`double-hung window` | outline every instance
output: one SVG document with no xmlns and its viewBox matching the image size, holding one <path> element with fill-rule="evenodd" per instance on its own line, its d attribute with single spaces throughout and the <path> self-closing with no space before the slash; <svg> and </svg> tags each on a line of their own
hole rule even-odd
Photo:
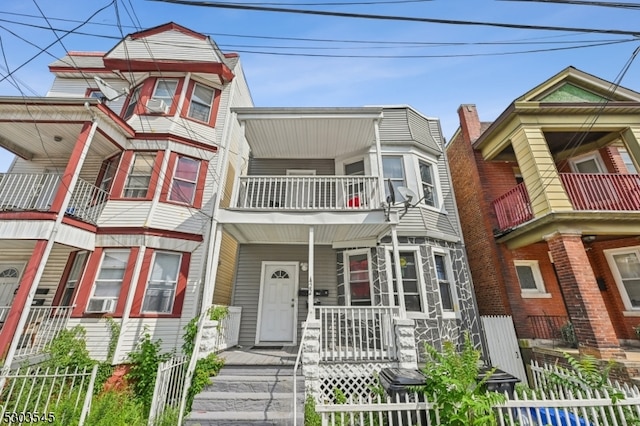
<svg viewBox="0 0 640 426">
<path fill-rule="evenodd" d="M 133 158 L 132 164 L 127 179 L 124 189 L 124 197 L 129 198 L 145 198 L 149 188 L 155 160 L 156 153 L 136 153 Z"/>
<path fill-rule="evenodd" d="M 538 261 L 532 260 L 515 260 L 514 263 L 521 290 L 521 295 L 523 298 L 542 297 L 550 297 L 550 294 L 546 293 L 543 278 L 540 269 Z"/>
<path fill-rule="evenodd" d="M 640 310 L 640 247 L 626 247 L 628 248 L 609 250 L 605 251 L 606 256 L 611 270 L 625 305 L 628 310 Z"/>
<path fill-rule="evenodd" d="M 86 312 L 114 312 L 120 294 L 127 266 L 130 253 L 129 249 L 124 250 L 114 249 L 106 249 L 103 253 L 101 264 L 94 285 L 92 293 L 87 306 Z"/>
<path fill-rule="evenodd" d="M 123 113 L 124 120 L 128 120 L 134 113 L 139 100 L 142 87 L 142 84 L 133 90 L 130 95 L 128 103 Z"/>
<path fill-rule="evenodd" d="M 190 118 L 207 123 L 210 121 L 213 100 L 214 98 L 214 89 L 195 82 L 190 101 L 189 109 L 187 115 Z"/>
<path fill-rule="evenodd" d="M 447 316 L 455 315 L 457 301 L 455 291 L 455 283 L 453 279 L 450 260 L 448 254 L 443 251 L 434 251 L 434 260 L 435 268 L 443 314 Z"/>
<path fill-rule="evenodd" d="M 158 79 L 153 93 L 152 98 L 162 100 L 167 107 L 170 110 L 178 83 L 177 79 Z"/>
<path fill-rule="evenodd" d="M 142 312 L 151 313 L 159 313 L 168 314 L 172 313 L 176 292 L 182 255 L 177 253 L 165 252 L 159 251 L 155 253 L 151 273 L 146 288 L 142 310 Z"/>
<path fill-rule="evenodd" d="M 102 190 L 108 193 L 111 189 L 112 183 L 116 173 L 120 158 L 120 154 L 106 160 L 102 164 L 100 174 L 100 178 L 97 186 Z"/>
<path fill-rule="evenodd" d="M 59 304 L 61 306 L 70 306 L 73 300 L 73 296 L 78 283 L 82 275 L 88 255 L 88 251 L 80 251 L 75 253 L 69 273 L 64 284 L 64 289 Z"/>
<path fill-rule="evenodd" d="M 404 306 L 406 312 L 424 312 L 424 305 L 422 295 L 422 282 L 420 275 L 418 264 L 418 255 L 416 251 L 400 251 L 399 254 L 401 275 L 402 279 L 402 299 L 399 297 L 400 293 L 397 280 L 395 262 L 393 252 L 390 252 L 391 266 L 391 271 L 395 304 L 397 306 Z"/>
<path fill-rule="evenodd" d="M 385 181 L 385 191 L 387 198 L 390 194 L 390 190 L 387 182 L 391 182 L 394 192 L 396 202 L 401 202 L 405 200 L 398 190 L 399 187 L 406 187 L 406 177 L 403 162 L 403 156 L 382 156 L 383 170 L 383 174 Z"/>
<path fill-rule="evenodd" d="M 434 168 L 432 164 L 423 161 L 419 161 L 419 167 L 421 182 L 423 193 L 423 199 L 426 205 L 434 207 L 438 207 L 438 200 L 437 193 L 434 176 Z"/>
<path fill-rule="evenodd" d="M 169 195 L 169 200 L 182 203 L 192 204 L 195 198 L 196 189 L 197 185 L 200 166 L 200 161 L 186 157 L 178 156 L 176 159 L 175 172 L 171 183 L 171 187 Z"/>
<path fill-rule="evenodd" d="M 369 263 L 369 256 L 367 251 L 355 251 L 353 252 L 347 252 L 345 255 L 346 269 L 346 280 L 348 284 L 350 306 L 368 306 L 372 305 L 371 292 L 371 285 Z"/>
</svg>

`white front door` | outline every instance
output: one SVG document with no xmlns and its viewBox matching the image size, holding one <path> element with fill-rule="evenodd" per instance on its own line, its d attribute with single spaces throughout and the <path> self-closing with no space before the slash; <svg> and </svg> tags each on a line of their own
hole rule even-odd
<svg viewBox="0 0 640 426">
<path fill-rule="evenodd" d="M 297 303 L 298 271 L 298 262 L 263 262 L 262 269 L 262 282 L 260 295 L 259 312 L 256 343 L 272 342 L 295 343 Z"/>
<path fill-rule="evenodd" d="M 16 291 L 18 287 L 21 273 L 22 265 L 8 264 L 0 264 L 0 322 L 4 321 L 5 317 L 9 310 L 2 307 L 7 307 L 11 305 Z"/>
</svg>

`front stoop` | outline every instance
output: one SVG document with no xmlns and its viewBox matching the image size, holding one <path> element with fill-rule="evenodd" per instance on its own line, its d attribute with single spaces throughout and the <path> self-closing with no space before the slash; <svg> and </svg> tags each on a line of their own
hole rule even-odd
<svg viewBox="0 0 640 426">
<path fill-rule="evenodd" d="M 261 366 L 225 366 L 205 389 L 195 397 L 191 413 L 187 417 L 184 423 L 191 426 L 226 425 L 280 425 L 284 426 L 293 425 L 293 372 L 290 366 L 281 367 Z M 296 384 L 298 426 L 304 426 L 304 379 L 299 371 Z"/>
</svg>

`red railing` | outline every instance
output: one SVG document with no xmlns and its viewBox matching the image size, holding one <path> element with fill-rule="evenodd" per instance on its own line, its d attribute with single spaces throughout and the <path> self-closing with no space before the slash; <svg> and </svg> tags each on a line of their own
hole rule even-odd
<svg viewBox="0 0 640 426">
<path fill-rule="evenodd" d="M 500 231 L 501 230 L 512 228 L 533 218 L 533 214 L 531 209 L 529 197 L 524 183 L 521 183 L 493 201 L 493 205 L 497 218 Z"/>
<path fill-rule="evenodd" d="M 575 210 L 614 210 L 625 211 L 640 210 L 640 175 L 634 174 L 592 174 L 560 173 L 561 179 Z"/>
</svg>

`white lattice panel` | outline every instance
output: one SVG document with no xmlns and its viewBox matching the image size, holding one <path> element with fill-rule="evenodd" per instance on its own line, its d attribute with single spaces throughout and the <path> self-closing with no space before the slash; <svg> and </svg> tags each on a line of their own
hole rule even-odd
<svg viewBox="0 0 640 426">
<path fill-rule="evenodd" d="M 320 379 L 320 394 L 315 396 L 317 401 L 325 403 L 335 402 L 336 390 L 340 391 L 348 398 L 365 396 L 371 393 L 370 386 L 377 386 L 376 376 L 382 369 L 394 366 L 392 363 L 369 363 L 352 363 L 348 364 L 342 363 L 321 364 L 319 373 Z"/>
</svg>

